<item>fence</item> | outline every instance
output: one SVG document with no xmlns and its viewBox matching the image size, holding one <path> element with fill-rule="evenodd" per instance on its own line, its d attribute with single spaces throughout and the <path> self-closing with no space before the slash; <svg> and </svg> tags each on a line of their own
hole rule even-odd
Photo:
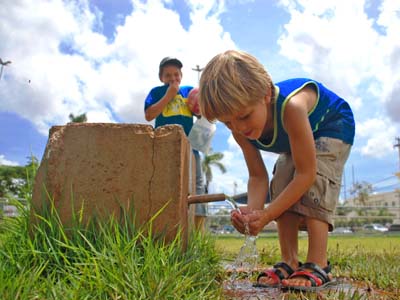
<svg viewBox="0 0 400 300">
<path fill-rule="evenodd" d="M 400 224 L 400 206 L 393 206 L 389 207 L 385 206 L 355 206 L 351 207 L 347 206 L 338 206 L 336 212 L 339 213 L 334 216 L 335 227 L 351 227 L 354 231 L 361 230 L 365 224 L 377 223 L 387 226 L 394 223 Z M 222 202 L 218 204 L 209 203 L 206 225 L 211 232 L 220 233 L 228 233 L 231 229 L 230 216 L 231 206 Z M 268 225 L 267 225 L 264 231 L 268 232 L 272 231 L 276 231 L 276 225 L 274 222 Z"/>
<path fill-rule="evenodd" d="M 361 227 L 366 224 L 373 223 L 379 223 L 385 225 L 396 223 L 400 223 L 400 206 L 393 206 L 389 207 L 385 206 L 339 206 L 336 211 L 340 214 L 334 215 L 335 225 L 338 227 Z M 231 205 L 225 202 L 212 202 L 207 205 L 208 210 L 206 222 L 207 229 L 213 232 L 222 233 L 229 233 L 234 231 L 230 221 L 230 212 L 232 209 Z M 7 198 L 0 198 L 0 217 L 13 217 L 18 216 L 18 208 L 13 204 L 13 200 L 9 201 Z M 266 225 L 265 231 L 276 231 L 276 224 L 273 222 L 267 226 Z M 27 205 L 27 200 L 20 198 L 14 199 L 25 206 Z"/>
</svg>

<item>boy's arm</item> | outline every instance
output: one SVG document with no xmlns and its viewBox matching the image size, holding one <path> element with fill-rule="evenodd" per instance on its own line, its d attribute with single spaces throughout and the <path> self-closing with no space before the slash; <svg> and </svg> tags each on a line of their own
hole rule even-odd
<svg viewBox="0 0 400 300">
<path fill-rule="evenodd" d="M 147 121 L 151 121 L 161 114 L 161 113 L 165 107 L 175 96 L 179 90 L 179 84 L 170 84 L 164 96 L 158 101 L 152 105 L 148 107 L 145 111 L 145 118 Z"/>
<path fill-rule="evenodd" d="M 238 134 L 232 133 L 235 139 L 241 148 L 247 165 L 249 174 L 247 199 L 248 197 L 248 206 L 240 209 L 240 213 L 234 209 L 231 213 L 231 222 L 238 231 L 244 234 L 258 234 L 266 224 L 262 214 L 268 191 L 268 174 L 263 161 L 259 150 L 244 137 Z M 255 220 L 250 224 L 248 220 L 250 212 L 256 212 Z"/>
<path fill-rule="evenodd" d="M 233 133 L 233 136 L 241 148 L 245 159 L 249 174 L 248 185 L 248 208 L 253 209 L 260 210 L 264 208 L 264 204 L 267 196 L 268 190 L 269 181 L 268 177 L 268 173 L 259 150 L 253 145 L 244 137 L 238 134 Z"/>
<path fill-rule="evenodd" d="M 308 117 L 308 112 L 313 106 L 316 100 L 316 93 L 311 87 L 306 87 L 301 91 L 290 99 L 286 106 L 284 114 L 284 125 L 290 140 L 291 153 L 295 168 L 295 173 L 292 180 L 275 200 L 267 208 L 265 211 L 267 221 L 275 219 L 301 198 L 304 193 L 309 189 L 314 182 L 316 177 L 316 155 L 314 138 Z"/>
</svg>

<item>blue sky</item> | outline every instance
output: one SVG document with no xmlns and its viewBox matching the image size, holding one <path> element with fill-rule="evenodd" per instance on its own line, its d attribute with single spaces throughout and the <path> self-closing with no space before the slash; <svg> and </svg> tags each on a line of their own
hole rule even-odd
<svg viewBox="0 0 400 300">
<path fill-rule="evenodd" d="M 12 60 L 11 64 L 4 66 L 0 84 L 0 165 L 24 165 L 31 153 L 41 160 L 47 140 L 49 127 L 67 123 L 69 113 L 79 114 L 86 111 L 89 122 L 146 123 L 143 113 L 143 101 L 151 87 L 160 84 L 157 74 L 159 61 L 165 56 L 178 56 L 183 62 L 183 84 L 197 85 L 198 74 L 191 69 L 197 65 L 204 66 L 217 53 L 230 49 L 238 49 L 253 53 L 271 73 L 274 82 L 294 77 L 309 77 L 320 81 L 347 100 L 353 108 L 357 126 L 355 144 L 345 170 L 345 186 L 348 191 L 353 180 L 371 182 L 376 191 L 384 191 L 400 187 L 399 181 L 394 174 L 399 171 L 399 151 L 393 146 L 400 135 L 400 31 L 400 2 L 387 0 L 378 1 L 366 0 L 283 0 L 279 1 L 243 0 L 210 1 L 206 0 L 153 1 L 121 0 L 64 1 L 51 0 L 20 1 L 5 1 L 0 8 L 0 57 L 3 61 Z M 215 169 L 211 192 L 240 193 L 246 190 L 247 172 L 243 158 L 229 131 L 218 123 L 212 149 L 225 153 L 224 163 L 229 171 L 223 175 Z M 271 171 L 276 155 L 263 153 L 267 168 Z"/>
</svg>

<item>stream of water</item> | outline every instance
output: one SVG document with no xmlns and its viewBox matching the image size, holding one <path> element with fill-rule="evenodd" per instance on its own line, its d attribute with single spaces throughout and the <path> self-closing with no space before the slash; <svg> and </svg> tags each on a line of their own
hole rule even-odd
<svg viewBox="0 0 400 300">
<path fill-rule="evenodd" d="M 252 288 L 252 283 L 251 281 L 253 273 L 257 270 L 258 258 L 258 253 L 256 245 L 257 236 L 253 236 L 249 234 L 249 229 L 248 224 L 245 224 L 245 238 L 243 246 L 241 247 L 237 257 L 232 265 L 231 264 L 232 272 L 230 278 L 229 283 L 232 289 L 240 288 L 241 289 L 245 289 Z M 240 209 L 234 199 L 230 197 L 227 197 L 226 201 L 231 205 L 233 209 L 241 213 Z"/>
</svg>

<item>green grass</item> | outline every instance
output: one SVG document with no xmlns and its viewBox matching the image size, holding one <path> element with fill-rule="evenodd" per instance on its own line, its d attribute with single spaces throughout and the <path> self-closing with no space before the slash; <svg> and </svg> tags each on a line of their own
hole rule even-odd
<svg viewBox="0 0 400 300">
<path fill-rule="evenodd" d="M 124 213 L 124 219 L 117 221 L 111 218 L 105 222 L 95 222 L 84 226 L 78 222 L 70 228 L 64 228 L 53 209 L 32 228 L 27 213 L 22 217 L 4 220 L 0 226 L 0 299 L 157 299 L 221 299 L 221 288 L 218 280 L 221 276 L 220 259 L 210 238 L 193 233 L 189 241 L 187 251 L 182 251 L 182 240 L 179 235 L 170 244 L 163 243 L 161 239 L 156 239 L 151 235 L 151 222 L 145 230 L 150 230 L 149 234 L 143 235 L 144 228 L 133 228 L 130 215 Z"/>
<path fill-rule="evenodd" d="M 133 226 L 134 215 L 124 212 L 121 220 L 110 219 L 100 222 L 95 220 L 87 225 L 81 224 L 78 216 L 73 225 L 67 228 L 62 225 L 53 207 L 34 226 L 31 222 L 27 211 L 20 218 L 3 219 L 0 223 L 0 299 L 127 299 L 223 299 L 222 281 L 229 275 L 223 273 L 222 262 L 236 257 L 244 241 L 244 236 L 204 236 L 191 232 L 187 250 L 182 251 L 182 238 L 178 235 L 172 243 L 165 244 L 151 233 L 151 222 L 141 229 Z M 380 236 L 331 236 L 329 240 L 329 258 L 334 267 L 333 272 L 335 276 L 341 276 L 368 283 L 375 288 L 384 290 L 393 295 L 399 295 L 400 279 L 400 235 Z M 276 235 L 261 236 L 257 241 L 262 266 L 269 266 L 280 260 L 278 240 Z M 371 299 L 357 293 L 334 295 L 330 297 L 321 298 L 316 294 L 309 296 L 290 294 L 281 299 Z M 300 237 L 300 257 L 304 262 L 307 246 L 307 237 Z M 398 299 L 389 297 L 375 299 Z"/>
<path fill-rule="evenodd" d="M 395 235 L 349 236 L 330 236 L 328 244 L 328 256 L 330 261 L 333 266 L 333 272 L 334 276 L 344 277 L 369 284 L 376 288 L 396 293 L 400 293 L 400 234 Z M 260 257 L 260 264 L 264 266 L 270 266 L 279 261 L 280 259 L 279 243 L 276 235 L 260 236 L 257 241 L 257 246 Z M 223 257 L 230 259 L 234 259 L 243 243 L 243 238 L 239 238 L 232 236 L 221 236 L 216 239 L 216 247 Z M 300 260 L 304 261 L 306 256 L 307 246 L 307 237 L 300 237 L 299 244 L 299 252 Z"/>
</svg>

